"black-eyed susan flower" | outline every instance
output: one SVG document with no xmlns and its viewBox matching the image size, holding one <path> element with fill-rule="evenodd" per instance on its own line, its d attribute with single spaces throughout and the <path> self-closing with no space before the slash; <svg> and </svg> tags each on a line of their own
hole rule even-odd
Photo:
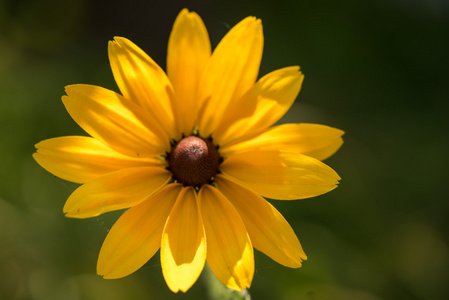
<svg viewBox="0 0 449 300">
<path fill-rule="evenodd" d="M 169 41 L 166 73 L 146 54 L 128 39 L 117 37 L 109 43 L 109 57 L 113 73 L 121 94 L 96 86 L 79 84 L 68 86 L 62 100 L 70 115 L 91 136 L 69 136 L 50 139 L 37 143 L 34 157 L 41 166 L 58 177 L 81 184 L 70 196 L 63 209 L 67 217 L 86 218 L 115 210 L 127 209 L 110 230 L 99 253 L 97 272 L 105 278 L 120 278 L 139 270 L 159 249 L 163 275 L 171 291 L 187 291 L 196 281 L 207 261 L 215 276 L 229 288 L 239 290 L 250 287 L 254 272 L 253 246 L 284 266 L 298 268 L 306 257 L 294 232 L 282 215 L 264 198 L 291 200 L 317 196 L 335 188 L 340 177 L 321 161 L 334 153 L 342 144 L 342 131 L 327 126 L 311 124 L 288 124 L 270 127 L 284 115 L 299 93 L 304 78 L 298 67 L 287 67 L 270 73 L 257 80 L 263 45 L 262 22 L 254 17 L 246 18 L 231 29 L 212 53 L 207 30 L 197 14 L 183 10 L 176 19 Z"/>
</svg>

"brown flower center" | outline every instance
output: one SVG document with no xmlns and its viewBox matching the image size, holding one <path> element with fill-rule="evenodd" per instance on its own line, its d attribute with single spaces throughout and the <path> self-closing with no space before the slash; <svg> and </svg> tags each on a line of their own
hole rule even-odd
<svg viewBox="0 0 449 300">
<path fill-rule="evenodd" d="M 220 162 L 220 157 L 217 150 L 210 139 L 205 139 L 195 136 L 189 136 L 184 138 L 172 147 L 172 151 L 168 155 L 168 168 L 172 173 L 174 178 L 179 182 L 187 186 L 194 186 L 199 187 L 212 181 L 214 176 L 217 174 Z"/>
</svg>

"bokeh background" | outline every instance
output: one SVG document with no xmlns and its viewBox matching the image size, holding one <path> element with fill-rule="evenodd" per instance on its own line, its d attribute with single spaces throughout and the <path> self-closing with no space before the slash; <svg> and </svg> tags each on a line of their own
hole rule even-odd
<svg viewBox="0 0 449 300">
<path fill-rule="evenodd" d="M 359 1 L 355 0 L 283 1 L 188 1 L 0 0 L 0 299 L 67 300 L 128 299 L 208 299 L 206 285 L 201 278 L 187 294 L 172 294 L 163 280 L 158 254 L 134 275 L 118 280 L 104 280 L 95 274 L 97 255 L 108 230 L 121 213 L 112 213 L 96 218 L 81 220 L 65 218 L 62 212 L 64 202 L 76 186 L 53 176 L 42 169 L 33 160 L 34 144 L 44 139 L 67 135 L 84 134 L 66 112 L 60 100 L 66 84 L 90 83 L 118 91 L 108 63 L 107 42 L 115 36 L 125 36 L 140 46 L 164 68 L 168 37 L 176 15 L 184 6 L 200 14 L 207 26 L 214 47 L 231 26 L 250 14 L 263 19 L 265 44 L 261 75 L 285 66 L 300 65 L 306 76 L 300 96 L 282 122 L 306 122 L 326 124 L 346 130 L 345 143 L 339 152 L 327 161 L 343 178 L 340 187 L 328 194 L 316 198 L 297 201 L 272 201 L 294 228 L 309 258 L 300 269 L 287 269 L 256 251 L 256 272 L 250 292 L 253 299 L 356 299 L 366 300 L 389 299 L 449 299 L 449 192 L 449 137 L 448 114 L 449 91 L 448 2 L 444 0 L 389 0 Z"/>
</svg>

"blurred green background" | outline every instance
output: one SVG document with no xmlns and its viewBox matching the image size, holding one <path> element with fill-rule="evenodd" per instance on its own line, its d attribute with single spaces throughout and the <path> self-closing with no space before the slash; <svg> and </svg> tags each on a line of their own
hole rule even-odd
<svg viewBox="0 0 449 300">
<path fill-rule="evenodd" d="M 60 100 L 66 84 L 89 83 L 117 90 L 108 62 L 106 43 L 115 36 L 124 36 L 135 42 L 164 68 L 168 37 L 175 17 L 184 6 L 199 13 L 208 28 L 214 47 L 231 26 L 250 14 L 264 21 L 265 48 L 260 75 L 285 66 L 300 65 L 306 77 L 299 98 L 282 122 L 308 122 L 325 124 L 346 130 L 345 143 L 340 151 L 326 162 L 343 177 L 340 187 L 328 194 L 312 199 L 297 201 L 273 201 L 295 230 L 309 258 L 300 269 L 287 269 L 256 251 L 256 272 L 250 292 L 253 299 L 449 299 L 449 192 L 448 75 L 449 63 L 448 30 L 449 4 L 446 0 L 314 1 L 152 1 L 36 0 L 0 1 L 0 299 L 67 300 L 114 299 L 205 299 L 208 293 L 201 278 L 187 294 L 171 294 L 163 279 L 158 254 L 136 273 L 120 280 L 104 280 L 95 274 L 97 255 L 108 230 L 121 213 L 112 213 L 96 218 L 81 220 L 65 218 L 62 212 L 64 202 L 76 186 L 50 175 L 33 161 L 34 144 L 44 139 L 67 135 L 84 134 L 66 112 Z"/>
</svg>

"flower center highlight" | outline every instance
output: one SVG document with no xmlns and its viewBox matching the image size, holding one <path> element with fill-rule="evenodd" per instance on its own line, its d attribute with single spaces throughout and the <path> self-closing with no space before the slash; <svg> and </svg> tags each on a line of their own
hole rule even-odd
<svg viewBox="0 0 449 300">
<path fill-rule="evenodd" d="M 214 176 L 218 173 L 219 164 L 221 159 L 216 148 L 213 144 L 211 140 L 198 137 L 193 135 L 184 138 L 172 147 L 172 151 L 168 155 L 169 170 L 171 171 L 175 179 L 186 186 L 195 186 L 199 187 L 212 181 Z"/>
</svg>

